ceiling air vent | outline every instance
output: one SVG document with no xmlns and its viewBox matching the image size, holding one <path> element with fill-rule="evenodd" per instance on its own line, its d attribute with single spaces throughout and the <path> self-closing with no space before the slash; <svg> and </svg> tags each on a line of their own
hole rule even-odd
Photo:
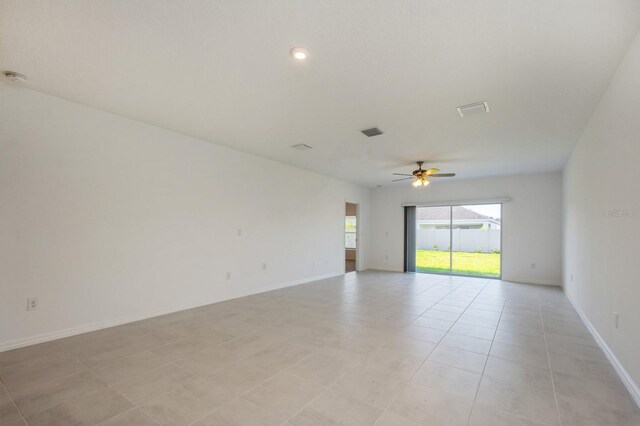
<svg viewBox="0 0 640 426">
<path fill-rule="evenodd" d="M 291 145 L 290 148 L 291 148 L 298 151 L 305 151 L 311 149 L 312 149 L 312 147 L 308 145 L 302 143 L 300 144 Z"/>
<path fill-rule="evenodd" d="M 490 110 L 489 106 L 487 102 L 478 102 L 474 103 L 458 107 L 457 106 L 457 110 L 461 117 L 465 117 L 465 116 L 483 113 L 489 112 Z"/>
<path fill-rule="evenodd" d="M 375 127 L 367 129 L 364 130 L 361 130 L 362 133 L 368 137 L 378 136 L 379 135 L 383 134 L 383 133 L 379 128 Z"/>
</svg>

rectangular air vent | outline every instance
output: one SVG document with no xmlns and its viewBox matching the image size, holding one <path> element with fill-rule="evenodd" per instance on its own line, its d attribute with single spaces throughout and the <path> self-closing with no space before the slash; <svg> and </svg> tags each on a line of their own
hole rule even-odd
<svg viewBox="0 0 640 426">
<path fill-rule="evenodd" d="M 305 151 L 311 149 L 312 149 L 312 147 L 308 145 L 302 143 L 300 144 L 291 145 L 290 148 L 291 148 L 298 151 Z"/>
<path fill-rule="evenodd" d="M 368 137 L 378 136 L 379 135 L 383 134 L 383 133 L 379 128 L 375 127 L 367 129 L 364 130 L 361 130 L 362 133 Z"/>
<path fill-rule="evenodd" d="M 457 110 L 461 117 L 463 117 L 476 114 L 485 113 L 490 111 L 489 106 L 487 102 L 478 102 L 476 103 L 470 104 L 458 107 Z"/>
</svg>

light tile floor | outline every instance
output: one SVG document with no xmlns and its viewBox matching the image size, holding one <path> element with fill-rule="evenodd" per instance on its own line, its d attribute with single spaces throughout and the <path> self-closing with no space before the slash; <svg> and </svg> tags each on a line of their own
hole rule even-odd
<svg viewBox="0 0 640 426">
<path fill-rule="evenodd" d="M 0 353 L 0 424 L 5 425 L 282 425 L 598 425 L 640 425 L 640 412 L 560 289 L 470 278 L 376 272 L 361 272 L 211 305 L 8 352 Z"/>
</svg>

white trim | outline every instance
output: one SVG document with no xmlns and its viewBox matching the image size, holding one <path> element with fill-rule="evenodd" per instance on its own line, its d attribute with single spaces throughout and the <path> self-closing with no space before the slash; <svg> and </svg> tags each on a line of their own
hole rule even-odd
<svg viewBox="0 0 640 426">
<path fill-rule="evenodd" d="M 609 347 L 591 323 L 586 315 L 574 301 L 567 292 L 564 293 L 590 332 L 596 342 L 603 352 L 629 392 L 636 404 L 640 407 L 640 389 Z"/>
<path fill-rule="evenodd" d="M 465 200 L 443 201 L 434 201 L 412 202 L 405 202 L 400 205 L 403 207 L 408 207 L 412 206 L 421 207 L 448 206 L 473 205 L 495 204 L 499 204 L 511 201 L 511 197 L 504 197 L 500 198 L 483 199 Z"/>
<path fill-rule="evenodd" d="M 553 286 L 562 287 L 561 283 L 554 281 L 549 280 L 527 279 L 521 278 L 523 279 L 517 278 L 508 278 L 502 277 L 501 281 L 514 282 L 512 283 L 533 284 L 538 285 Z"/>
<path fill-rule="evenodd" d="M 262 293 L 283 288 L 343 275 L 343 272 L 336 272 L 277 284 L 263 291 L 241 295 L 228 299 L 222 299 L 198 305 L 187 305 L 177 308 L 156 310 L 140 314 L 131 315 L 109 320 L 95 322 L 65 329 L 53 331 L 11 341 L 0 343 L 0 353 L 6 351 L 45 342 L 98 330 L 137 321 L 199 307 L 234 299 Z"/>
<path fill-rule="evenodd" d="M 372 268 L 368 268 L 367 271 L 380 272 L 395 272 L 404 273 L 403 269 L 395 269 L 391 267 L 370 267 Z"/>
</svg>

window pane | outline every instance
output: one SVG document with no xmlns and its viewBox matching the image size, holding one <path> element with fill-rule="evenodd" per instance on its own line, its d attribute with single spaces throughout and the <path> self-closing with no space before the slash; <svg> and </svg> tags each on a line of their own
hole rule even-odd
<svg viewBox="0 0 640 426">
<path fill-rule="evenodd" d="M 451 209 L 448 205 L 439 207 L 418 207 L 416 210 L 416 272 L 450 273 L 450 217 Z"/>
<path fill-rule="evenodd" d="M 491 204 L 489 205 L 478 205 L 452 206 L 452 274 L 494 277 L 500 277 L 501 249 L 501 204 Z"/>
<path fill-rule="evenodd" d="M 356 216 L 345 216 L 345 248 L 351 249 L 355 249 L 357 241 L 356 240 L 356 228 L 357 230 Z"/>
</svg>

